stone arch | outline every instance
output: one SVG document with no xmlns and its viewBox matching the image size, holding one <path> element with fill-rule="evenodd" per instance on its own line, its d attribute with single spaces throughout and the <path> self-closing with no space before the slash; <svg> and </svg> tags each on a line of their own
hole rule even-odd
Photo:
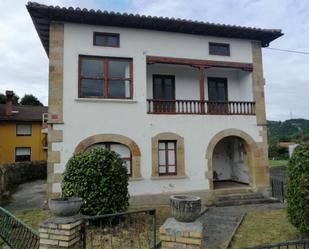
<svg viewBox="0 0 309 249">
<path fill-rule="evenodd" d="M 131 139 L 125 136 L 117 134 L 98 134 L 89 137 L 83 140 L 79 143 L 75 149 L 74 153 L 77 153 L 82 152 L 90 146 L 97 143 L 112 142 L 119 143 L 127 146 L 130 150 L 132 154 L 132 177 L 130 178 L 140 178 L 141 176 L 140 165 L 140 161 L 141 153 L 139 148 L 137 144 Z"/>
<path fill-rule="evenodd" d="M 209 187 L 210 189 L 214 189 L 213 180 L 213 152 L 215 148 L 215 147 L 218 143 L 220 141 L 224 138 L 233 136 L 236 137 L 243 139 L 245 143 L 245 149 L 247 153 L 248 157 L 248 163 L 249 169 L 251 176 L 251 181 L 250 183 L 251 187 L 255 187 L 256 183 L 255 174 L 255 166 L 256 166 L 254 158 L 254 154 L 256 151 L 258 147 L 254 140 L 250 135 L 243 131 L 236 129 L 226 129 L 216 134 L 210 141 L 207 148 L 206 152 L 207 166 L 208 168 L 207 177 L 209 181 Z"/>
<path fill-rule="evenodd" d="M 159 177 L 158 156 L 158 145 L 160 140 L 167 140 L 176 141 L 176 155 L 177 169 L 177 173 L 176 177 L 184 177 L 185 175 L 184 153 L 184 138 L 179 135 L 175 133 L 169 132 L 164 132 L 156 135 L 157 136 L 152 137 L 152 177 Z M 172 176 L 170 177 L 174 177 L 176 176 Z"/>
</svg>

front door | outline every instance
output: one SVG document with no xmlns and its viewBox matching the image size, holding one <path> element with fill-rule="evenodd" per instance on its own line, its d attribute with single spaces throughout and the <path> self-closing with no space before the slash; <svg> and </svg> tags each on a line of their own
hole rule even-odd
<svg viewBox="0 0 309 249">
<path fill-rule="evenodd" d="M 170 75 L 153 75 L 153 95 L 154 103 L 153 101 L 154 106 L 153 107 L 155 112 L 175 112 L 175 77 Z"/>
<path fill-rule="evenodd" d="M 228 107 L 227 100 L 228 102 L 227 87 L 227 79 L 225 78 L 208 78 L 208 97 L 209 101 L 208 106 L 208 113 L 213 114 L 227 114 L 228 112 Z"/>
</svg>

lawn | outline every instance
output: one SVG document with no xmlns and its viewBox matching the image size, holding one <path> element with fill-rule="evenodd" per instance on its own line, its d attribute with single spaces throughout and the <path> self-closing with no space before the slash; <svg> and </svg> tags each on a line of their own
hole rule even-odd
<svg viewBox="0 0 309 249">
<path fill-rule="evenodd" d="M 279 242 L 288 240 L 299 239 L 299 234 L 297 231 L 288 221 L 285 209 L 277 209 L 275 210 L 262 210 L 249 212 L 238 229 L 231 244 L 230 249 L 239 248 L 246 246 L 252 246 L 265 243 Z M 48 210 L 36 209 L 31 210 L 27 210 L 16 212 L 15 215 L 30 226 L 37 230 L 40 222 L 52 216 Z M 166 219 L 170 216 L 170 210 L 168 206 L 159 206 L 157 209 L 157 229 L 161 226 Z"/>
<path fill-rule="evenodd" d="M 247 246 L 254 246 L 260 244 L 279 242 L 290 240 L 298 239 L 300 238 L 299 234 L 295 228 L 289 222 L 287 218 L 287 214 L 285 209 L 277 209 L 273 210 L 262 210 L 250 212 L 246 215 L 244 220 L 241 225 L 238 229 L 234 237 L 230 247 L 231 249 L 241 248 Z"/>
<path fill-rule="evenodd" d="M 272 167 L 283 166 L 287 166 L 288 162 L 288 160 L 269 160 L 269 166 Z"/>
</svg>

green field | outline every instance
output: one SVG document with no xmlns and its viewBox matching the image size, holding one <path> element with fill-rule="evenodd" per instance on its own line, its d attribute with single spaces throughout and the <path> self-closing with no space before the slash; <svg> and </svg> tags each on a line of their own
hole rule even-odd
<svg viewBox="0 0 309 249">
<path fill-rule="evenodd" d="M 287 166 L 288 162 L 288 160 L 269 160 L 269 166 L 272 167 L 283 166 Z"/>
</svg>

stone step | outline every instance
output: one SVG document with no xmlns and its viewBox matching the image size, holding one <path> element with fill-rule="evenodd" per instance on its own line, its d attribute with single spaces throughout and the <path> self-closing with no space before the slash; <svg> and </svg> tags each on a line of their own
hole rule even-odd
<svg viewBox="0 0 309 249">
<path fill-rule="evenodd" d="M 216 199 L 218 201 L 236 200 L 240 200 L 255 199 L 262 199 L 265 197 L 259 193 L 242 193 L 244 194 L 239 194 L 221 195 L 217 196 Z"/>
<path fill-rule="evenodd" d="M 240 199 L 232 200 L 216 201 L 215 200 L 214 205 L 218 207 L 231 206 L 245 205 L 260 204 L 264 204 L 280 202 L 278 200 L 271 198 L 256 198 L 254 199 Z"/>
</svg>

